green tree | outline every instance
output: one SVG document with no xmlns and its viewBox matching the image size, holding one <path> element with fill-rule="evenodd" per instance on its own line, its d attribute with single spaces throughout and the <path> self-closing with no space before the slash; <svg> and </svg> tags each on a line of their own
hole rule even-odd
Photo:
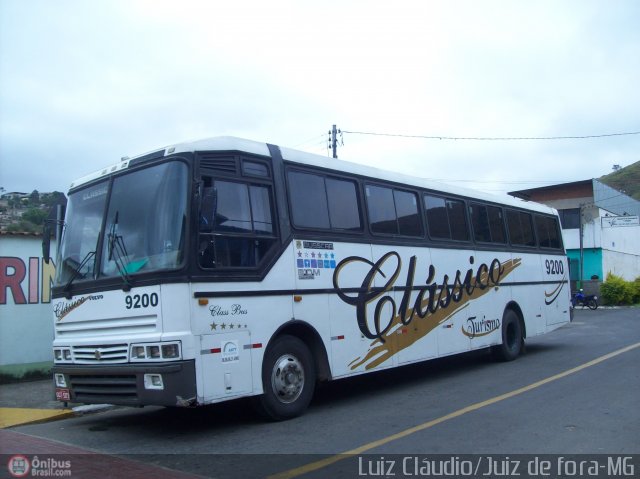
<svg viewBox="0 0 640 479">
<path fill-rule="evenodd" d="M 34 208 L 32 207 L 27 210 L 22 216 L 22 220 L 33 224 L 39 226 L 43 225 L 45 219 L 47 218 L 48 214 L 47 212 L 38 208 Z"/>
<path fill-rule="evenodd" d="M 30 203 L 33 206 L 37 206 L 40 202 L 40 195 L 38 191 L 39 190 L 33 190 L 29 197 Z"/>
</svg>

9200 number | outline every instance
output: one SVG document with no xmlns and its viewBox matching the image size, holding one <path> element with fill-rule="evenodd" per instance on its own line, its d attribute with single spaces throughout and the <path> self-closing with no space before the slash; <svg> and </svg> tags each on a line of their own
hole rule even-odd
<svg viewBox="0 0 640 479">
<path fill-rule="evenodd" d="M 138 294 L 125 296 L 126 309 L 137 309 L 150 307 L 154 307 L 158 306 L 159 301 L 157 293 L 145 294 L 138 295 Z"/>
<path fill-rule="evenodd" d="M 560 260 L 545 260 L 546 273 L 549 274 L 564 274 L 564 266 L 562 261 Z"/>
</svg>

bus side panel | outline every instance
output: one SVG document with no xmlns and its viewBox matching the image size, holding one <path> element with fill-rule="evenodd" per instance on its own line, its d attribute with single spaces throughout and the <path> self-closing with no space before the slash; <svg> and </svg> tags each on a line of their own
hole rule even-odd
<svg viewBox="0 0 640 479">
<path fill-rule="evenodd" d="M 500 265 L 513 264 L 511 254 L 493 251 L 475 251 L 473 269 L 476 282 L 476 288 L 473 294 L 478 298 L 474 300 L 474 314 L 468 317 L 463 331 L 470 339 L 472 350 L 480 349 L 501 343 L 502 339 L 501 331 L 503 314 L 506 306 L 512 299 L 512 288 L 507 286 L 494 285 L 489 277 L 488 268 L 497 261 Z M 509 282 L 511 277 L 507 275 L 502 281 Z"/>
<path fill-rule="evenodd" d="M 202 356 L 201 361 L 203 380 L 203 402 L 205 403 L 251 393 L 253 386 L 251 359 L 251 341 L 249 331 L 238 331 L 221 334 L 201 336 L 201 344 Z"/>
<path fill-rule="evenodd" d="M 456 286 L 456 277 L 463 280 L 469 268 L 474 266 L 470 264 L 470 258 L 474 255 L 472 250 L 432 249 L 432 262 L 436 272 L 436 278 L 442 287 L 447 276 L 447 291 L 443 291 L 440 304 L 441 308 L 438 312 L 438 323 L 436 330 L 438 349 L 438 357 L 467 351 L 471 348 L 470 338 L 463 333 L 468 318 L 475 317 L 476 306 L 476 300 L 473 296 L 469 297 L 466 292 L 462 292 L 460 287 Z M 460 294 L 460 301 L 455 301 Z"/>
<path fill-rule="evenodd" d="M 426 248 L 420 248 L 398 247 L 397 250 L 400 254 L 402 259 L 402 270 L 398 281 L 401 286 L 408 288 L 403 291 L 396 291 L 395 298 L 399 309 L 401 309 L 404 300 L 407 306 L 404 320 L 408 324 L 399 326 L 396 332 L 395 338 L 397 342 L 397 358 L 398 364 L 406 364 L 436 357 L 438 353 L 437 333 L 432 330 L 426 334 L 421 334 L 422 328 L 427 327 L 435 320 L 428 315 L 423 318 L 419 315 L 424 308 L 426 312 L 426 305 L 417 305 L 415 302 L 425 298 L 425 294 L 420 295 L 421 287 L 425 287 L 429 272 L 429 268 L 432 264 L 432 252 L 437 251 Z M 415 256 L 415 266 L 412 279 L 411 266 L 411 260 Z"/>
<path fill-rule="evenodd" d="M 295 285 L 291 273 L 294 268 L 292 261 L 293 254 L 289 248 L 283 254 L 262 282 L 205 282 L 192 284 L 191 305 L 191 327 L 200 345 L 196 360 L 196 373 L 198 377 L 198 402 L 217 402 L 236 395 L 262 394 L 262 360 L 269 341 L 279 326 L 291 320 L 293 316 L 291 295 L 278 293 L 283 290 L 292 291 Z M 232 354 L 236 343 L 240 351 L 237 358 Z M 248 379 L 249 385 L 238 375 Z M 238 296 L 233 295 L 233 291 L 238 291 Z M 205 297 L 196 298 L 197 293 Z M 227 385 L 231 379 L 231 388 Z"/>
<path fill-rule="evenodd" d="M 296 240 L 294 247 L 296 266 L 296 286 L 303 300 L 294 304 L 294 317 L 309 323 L 319 332 L 324 342 L 328 357 L 333 378 L 349 375 L 353 373 L 350 364 L 371 341 L 363 336 L 358 326 L 356 307 L 340 298 L 340 293 L 354 300 L 358 299 L 358 293 L 349 291 L 348 288 L 360 288 L 365 277 L 370 268 L 371 250 L 369 245 L 334 242 Z M 320 294 L 304 295 L 304 289 L 326 291 Z M 334 288 L 338 288 L 339 294 L 334 293 Z"/>
<path fill-rule="evenodd" d="M 570 321 L 570 301 L 569 270 L 567 257 L 564 255 L 548 255 L 541 258 L 541 265 L 543 277 L 548 281 L 551 279 L 552 283 L 547 285 L 545 289 L 545 306 L 544 306 L 547 329 L 547 331 L 551 331 L 561 325 Z"/>
<path fill-rule="evenodd" d="M 544 286 L 541 273 L 540 258 L 538 254 L 534 254 L 519 252 L 515 252 L 512 254 L 514 262 L 520 262 L 520 266 L 515 270 L 512 278 L 506 283 L 512 283 L 512 299 L 520 308 L 523 313 L 527 337 L 532 337 L 544 333 L 546 328 L 543 315 L 544 295 Z"/>
</svg>

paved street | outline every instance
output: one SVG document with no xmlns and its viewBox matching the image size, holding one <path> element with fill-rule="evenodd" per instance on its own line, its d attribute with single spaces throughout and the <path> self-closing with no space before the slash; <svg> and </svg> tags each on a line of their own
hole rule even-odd
<svg viewBox="0 0 640 479">
<path fill-rule="evenodd" d="M 392 455 L 443 454 L 447 456 L 465 454 L 640 454 L 640 367 L 640 309 L 621 309 L 577 310 L 573 323 L 547 335 L 527 341 L 527 354 L 512 363 L 494 363 L 486 352 L 477 352 L 331 383 L 321 388 L 305 417 L 279 423 L 266 423 L 254 415 L 247 400 L 192 410 L 157 408 L 132 409 L 120 408 L 81 417 L 13 428 L 11 431 L 101 453 L 129 457 L 141 462 L 208 477 L 261 477 L 286 472 L 282 477 L 358 477 L 357 456 L 375 460 Z M 5 454 L 27 454 L 31 451 L 4 449 Z M 356 454 L 352 459 L 336 454 Z"/>
</svg>

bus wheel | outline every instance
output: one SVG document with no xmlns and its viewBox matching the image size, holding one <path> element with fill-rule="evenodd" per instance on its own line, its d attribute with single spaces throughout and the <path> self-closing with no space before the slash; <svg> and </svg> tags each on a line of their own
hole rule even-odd
<svg viewBox="0 0 640 479">
<path fill-rule="evenodd" d="M 307 408 L 314 393 L 316 377 L 315 364 L 311 353 L 305 343 L 295 336 L 284 335 L 275 339 L 265 354 L 262 371 L 262 378 L 264 394 L 258 398 L 258 411 L 272 420 L 284 420 L 301 415 Z"/>
<path fill-rule="evenodd" d="M 522 352 L 524 344 L 523 332 L 521 323 L 519 317 L 515 311 L 509 309 L 504 312 L 502 323 L 502 343 L 491 348 L 494 358 L 500 361 L 510 361 L 516 359 Z"/>
</svg>

